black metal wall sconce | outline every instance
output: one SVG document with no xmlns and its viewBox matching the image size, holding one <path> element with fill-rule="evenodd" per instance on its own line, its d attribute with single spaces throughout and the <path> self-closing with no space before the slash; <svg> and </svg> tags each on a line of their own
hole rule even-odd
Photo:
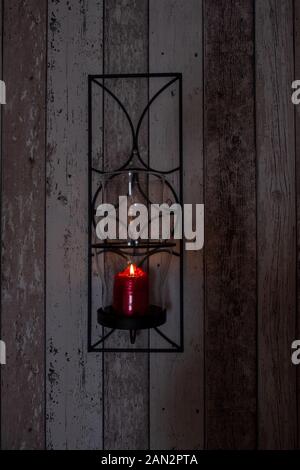
<svg viewBox="0 0 300 470">
<path fill-rule="evenodd" d="M 98 204 L 109 203 L 116 209 L 117 220 L 120 225 L 120 196 L 126 196 L 133 206 L 141 203 L 148 207 L 152 204 L 175 203 L 183 204 L 182 107 L 182 77 L 180 74 L 134 74 L 88 75 L 88 193 L 89 209 L 88 232 L 88 352 L 183 352 L 183 340 L 184 319 L 183 312 L 183 241 L 174 239 L 173 228 L 168 239 L 133 239 L 127 235 L 114 240 L 98 238 L 96 232 L 98 218 L 97 211 Z M 105 134 L 113 124 L 113 116 L 106 117 L 106 109 L 109 104 L 112 114 L 119 112 L 129 132 L 130 147 L 119 152 L 116 165 L 107 164 L 105 145 Z M 131 113 L 128 109 L 129 96 L 119 96 L 129 90 L 131 82 L 137 88 L 141 80 L 146 80 L 148 92 L 147 103 L 134 121 L 132 116 L 135 103 L 131 103 Z M 168 130 L 163 131 L 160 118 L 163 113 L 166 118 Z M 164 94 L 167 105 L 160 103 L 155 109 L 155 105 Z M 157 149 L 161 141 L 165 147 L 159 157 Z M 146 139 L 140 144 L 142 128 Z M 173 142 L 168 146 L 165 137 L 170 137 Z M 162 139 L 154 137 L 157 129 Z M 120 165 L 120 155 L 126 160 Z"/>
</svg>

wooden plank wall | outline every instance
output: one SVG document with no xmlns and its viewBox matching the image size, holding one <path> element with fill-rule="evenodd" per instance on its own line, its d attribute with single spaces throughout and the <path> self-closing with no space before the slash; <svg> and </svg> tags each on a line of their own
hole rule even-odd
<svg viewBox="0 0 300 470">
<path fill-rule="evenodd" d="M 300 330 L 299 312 L 300 292 L 299 286 L 300 272 L 300 250 L 299 252 L 300 241 L 299 237 L 300 231 L 300 209 L 298 201 L 300 201 L 300 107 L 298 106 L 294 108 L 295 124 L 295 180 L 296 218 L 296 286 L 296 311 L 295 326 L 297 339 L 299 338 Z M 294 8 L 294 25 L 293 23 L 294 31 L 294 49 L 295 53 L 294 62 L 294 79 L 300 76 L 300 29 L 298 25 L 300 24 L 300 3 L 295 1 Z M 300 383 L 300 376 L 297 372 L 297 383 L 296 388 L 298 397 Z M 297 441 L 296 446 L 300 447 L 300 433 L 297 425 Z M 298 406 L 297 421 L 299 424 L 300 414 L 299 397 L 297 405 Z"/>
<path fill-rule="evenodd" d="M 45 183 L 45 111 L 46 71 L 46 0 L 30 0 L 25 2 L 17 0 L 2 1 L 3 26 L 3 78 L 7 85 L 7 103 L 3 108 L 2 143 L 2 208 L 1 303 L 1 336 L 6 343 L 8 366 L 1 369 L 1 404 L 2 448 L 7 449 L 43 448 L 45 444 L 44 425 L 45 416 L 44 381 L 44 287 Z"/>
<path fill-rule="evenodd" d="M 204 360 L 203 347 L 204 309 L 203 282 L 203 252 L 186 252 L 184 258 L 184 287 L 185 331 L 184 336 L 185 354 L 151 355 L 150 360 L 150 447 L 154 449 L 177 448 L 202 448 L 204 441 L 204 414 L 203 401 L 204 393 L 203 378 Z M 162 2 L 158 0 L 150 0 L 149 19 L 149 60 L 150 72 L 183 72 L 183 136 L 184 186 L 183 190 L 185 203 L 203 203 L 202 112 L 202 2 L 198 0 L 189 1 L 181 0 Z M 175 158 L 178 150 L 172 147 L 178 139 L 176 135 L 177 126 L 168 126 L 172 109 L 168 106 L 168 102 L 160 97 L 161 104 L 153 118 L 152 127 L 150 121 L 150 139 L 151 165 L 156 160 L 157 168 L 162 168 L 161 155 L 165 155 L 168 160 L 168 167 L 176 167 L 176 159 L 171 166 L 172 150 Z M 177 338 L 178 323 L 174 322 L 171 332 L 173 338 Z M 168 91 L 177 100 L 178 87 Z M 179 263 L 174 261 L 169 270 L 179 270 Z M 170 311 L 168 321 L 171 322 L 175 311 Z M 159 126 L 164 126 L 161 133 Z"/>
<path fill-rule="evenodd" d="M 148 447 L 149 371 L 149 358 L 147 353 L 105 353 L 104 358 L 104 410 L 104 437 L 103 446 L 107 449 L 144 449 Z M 148 0 L 113 0 L 105 3 L 104 28 L 104 73 L 147 73 L 148 67 Z M 112 113 L 113 104 L 109 98 L 105 103 L 104 161 L 111 170 L 115 170 L 125 163 L 128 157 L 124 151 L 124 141 L 130 132 L 127 121 L 120 120 L 120 113 Z M 129 113 L 135 125 L 148 101 L 148 86 L 147 81 L 134 81 L 114 82 L 109 84 L 118 96 L 122 96 L 122 101 L 127 103 Z M 107 343 L 107 347 L 128 347 L 128 332 L 118 332 Z M 139 332 L 135 347 L 147 346 L 147 332 Z M 114 265 L 115 272 L 124 269 L 123 263 Z M 141 144 L 147 143 L 147 135 L 144 135 Z M 126 150 L 131 151 L 130 144 Z M 119 134 L 123 139 L 118 138 Z"/>
<path fill-rule="evenodd" d="M 48 98 L 47 121 L 47 186 L 46 225 L 47 242 L 46 261 L 46 301 L 47 383 L 47 447 L 51 449 L 96 449 L 102 447 L 102 365 L 101 356 L 88 354 L 86 342 L 87 332 L 87 218 L 88 214 L 87 187 L 87 110 L 88 74 L 101 72 L 102 63 L 103 29 L 102 23 L 103 3 L 98 0 L 76 1 L 71 2 L 61 1 L 50 2 L 48 9 L 49 32 L 48 41 Z"/>
<path fill-rule="evenodd" d="M 291 102 L 291 84 L 294 78 L 293 37 L 293 1 L 258 0 L 256 4 L 256 85 L 257 107 L 256 120 L 257 138 L 257 189 L 258 207 L 257 216 L 258 320 L 258 380 L 259 416 L 258 439 L 260 448 L 294 448 L 297 444 L 297 389 L 295 368 L 290 362 L 290 344 L 297 336 L 296 323 L 297 319 L 296 300 L 296 220 L 295 197 L 295 146 L 294 107 Z"/>
<path fill-rule="evenodd" d="M 300 6 L 297 0 L 2 0 L 0 4 L 3 17 L 2 46 L 2 74 L 7 86 L 7 104 L 2 109 L 1 138 L 1 203 L 2 221 L 1 282 L 1 339 L 7 343 L 7 366 L 1 367 L 1 448 L 6 449 L 147 449 L 238 448 L 286 449 L 299 447 L 299 373 L 290 361 L 291 343 L 299 335 L 297 273 L 297 204 L 299 188 L 299 109 L 291 104 L 291 81 L 300 78 L 299 41 Z M 87 354 L 87 74 L 107 72 L 183 72 L 184 202 L 205 203 L 205 251 L 185 254 L 185 353 L 176 355 L 118 354 Z M 98 142 L 99 160 L 111 166 L 119 161 L 117 134 L 125 129 L 123 121 L 115 121 L 112 103 L 105 101 L 104 146 Z M 146 85 L 123 88 L 143 109 L 149 91 Z M 158 143 L 149 132 L 151 158 Z M 146 155 L 147 131 L 143 130 L 143 147 Z M 144 344 L 148 337 L 140 334 L 138 341 Z M 154 113 L 150 128 L 156 126 Z"/>
<path fill-rule="evenodd" d="M 206 442 L 207 448 L 254 448 L 256 436 L 256 239 L 255 152 L 254 77 L 253 65 L 254 43 L 253 2 L 249 0 L 235 1 L 212 0 L 204 2 L 204 63 L 205 79 L 204 108 L 205 214 L 206 218 L 205 273 L 205 332 Z"/>
</svg>

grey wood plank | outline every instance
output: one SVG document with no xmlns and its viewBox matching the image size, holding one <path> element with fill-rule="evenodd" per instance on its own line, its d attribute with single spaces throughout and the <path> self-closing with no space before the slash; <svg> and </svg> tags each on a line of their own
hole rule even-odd
<svg viewBox="0 0 300 470">
<path fill-rule="evenodd" d="M 104 358 L 105 395 L 104 400 L 104 448 L 109 449 L 148 449 L 148 353 L 105 353 Z M 105 3 L 105 20 L 104 24 L 105 38 L 104 46 L 105 50 L 105 62 L 104 69 L 105 73 L 143 73 L 148 71 L 148 0 L 112 0 Z M 131 134 L 128 126 L 115 111 L 112 102 L 108 98 L 105 102 L 105 115 L 104 119 L 105 129 L 104 139 L 105 153 L 105 169 L 115 169 L 125 162 L 124 157 L 130 149 L 126 136 Z M 112 88 L 116 93 L 120 92 L 135 123 L 147 101 L 148 90 L 147 83 L 136 80 L 122 84 L 118 80 Z M 115 332 L 113 337 L 107 342 L 105 346 L 130 347 L 128 332 Z M 136 342 L 136 346 L 147 345 L 147 334 L 140 332 Z M 121 266 L 117 263 L 112 264 L 110 256 L 110 275 L 112 276 Z M 145 147 L 146 135 L 144 130 L 142 140 L 142 147 Z"/>
<path fill-rule="evenodd" d="M 48 67 L 47 176 L 47 243 L 46 247 L 47 265 L 47 298 L 46 307 L 47 331 L 47 448 L 52 449 L 99 449 L 102 445 L 102 366 L 101 355 L 87 354 L 87 231 L 88 201 L 87 197 L 88 167 L 87 153 L 88 149 L 87 119 L 88 115 L 88 74 L 102 73 L 102 24 L 103 0 L 77 0 L 70 2 L 56 0 L 49 3 Z"/>
<path fill-rule="evenodd" d="M 258 357 L 258 391 L 259 403 L 258 444 L 261 449 L 283 449 L 294 448 L 297 444 L 297 411 L 296 374 L 290 359 L 290 351 L 291 343 L 296 336 L 296 243 L 295 186 L 294 109 L 291 100 L 291 84 L 294 76 L 293 43 L 293 1 L 259 0 L 256 3 L 256 89 L 258 200 Z"/>
<path fill-rule="evenodd" d="M 185 350 L 183 354 L 151 354 L 150 359 L 150 448 L 155 449 L 195 449 L 204 447 L 204 416 L 203 333 L 204 307 L 203 284 L 203 252 L 186 251 L 184 257 L 184 272 Z M 150 72 L 183 72 L 183 133 L 184 203 L 203 204 L 202 103 L 202 1 L 169 0 L 162 2 L 155 0 L 149 0 L 149 64 Z M 179 90 L 175 85 L 153 105 L 150 116 L 150 161 L 152 167 L 175 167 L 178 153 L 178 126 L 172 124 L 173 113 L 179 109 L 170 105 L 170 100 L 177 101 Z M 166 288 L 169 293 L 166 330 L 169 336 L 178 341 L 178 322 L 174 319 L 178 314 L 179 303 L 177 281 L 179 270 L 178 261 L 175 257 L 171 264 Z M 151 336 L 151 346 L 158 346 L 161 342 L 154 332 Z M 173 180 L 174 187 L 178 187 L 178 181 Z M 157 259 L 152 259 L 153 269 Z"/>
<path fill-rule="evenodd" d="M 205 368 L 206 448 L 243 449 L 255 448 L 256 443 L 256 216 L 255 173 L 254 69 L 253 64 L 254 32 L 254 3 L 250 0 L 229 1 L 204 0 L 204 114 L 205 190 L 205 212 L 206 222 L 205 240 Z"/>
<path fill-rule="evenodd" d="M 2 253 L 1 265 L 2 300 L 1 309 L 1 337 L 7 344 L 7 365 L 1 368 L 1 437 L 3 449 L 43 449 L 45 444 L 44 425 L 44 269 L 44 230 L 45 214 L 44 209 L 45 177 L 45 96 L 46 58 L 46 17 L 47 1 L 33 0 L 23 1 L 12 0 L 1 2 L 4 7 L 3 55 L 3 77 L 7 86 L 7 103 L 3 108 L 2 147 Z"/>
</svg>

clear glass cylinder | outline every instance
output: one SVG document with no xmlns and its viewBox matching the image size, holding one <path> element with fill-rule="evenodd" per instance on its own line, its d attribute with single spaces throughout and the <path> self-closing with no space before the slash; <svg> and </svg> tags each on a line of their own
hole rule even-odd
<svg viewBox="0 0 300 470">
<path fill-rule="evenodd" d="M 115 301 L 116 291 L 116 283 L 120 285 L 120 278 L 124 281 L 125 271 L 132 266 L 135 271 L 146 274 L 148 284 L 149 304 L 165 308 L 167 304 L 165 285 L 175 243 L 172 238 L 173 234 L 171 225 L 169 239 L 163 239 L 160 232 L 154 231 L 155 236 L 153 239 L 151 214 L 156 214 L 155 223 L 159 224 L 164 210 L 168 212 L 167 205 L 175 201 L 163 175 L 145 171 L 125 171 L 104 174 L 99 176 L 93 202 L 93 234 L 92 238 L 94 254 L 94 261 L 99 277 L 100 283 L 102 308 L 113 305 Z M 115 228 L 116 238 L 112 239 L 107 236 L 106 227 Z M 164 205 L 160 214 L 151 211 L 152 205 Z M 107 204 L 106 209 L 113 209 L 110 215 L 103 210 L 103 204 Z M 139 282 L 138 280 L 133 281 L 129 274 L 126 283 Z M 102 222 L 107 221 L 106 226 Z M 144 289 L 142 283 L 140 289 Z"/>
</svg>

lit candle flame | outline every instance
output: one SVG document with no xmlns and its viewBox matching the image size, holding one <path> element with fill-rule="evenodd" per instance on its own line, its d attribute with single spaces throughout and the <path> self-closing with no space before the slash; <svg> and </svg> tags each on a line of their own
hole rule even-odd
<svg viewBox="0 0 300 470">
<path fill-rule="evenodd" d="M 134 275 L 135 273 L 135 268 L 133 264 L 131 262 L 130 267 L 130 275 Z"/>
</svg>

